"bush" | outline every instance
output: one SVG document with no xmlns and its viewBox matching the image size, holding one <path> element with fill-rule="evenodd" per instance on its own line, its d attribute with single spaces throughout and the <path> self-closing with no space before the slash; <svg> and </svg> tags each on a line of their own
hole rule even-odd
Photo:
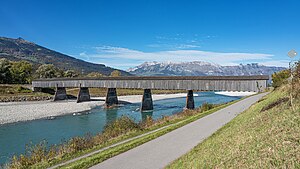
<svg viewBox="0 0 300 169">
<path fill-rule="evenodd" d="M 121 76 L 121 72 L 117 70 L 113 70 L 115 71 L 112 71 L 110 76 L 113 77 L 117 77 Z"/>
<path fill-rule="evenodd" d="M 211 109 L 215 107 L 213 106 L 215 105 L 207 103 L 203 103 L 200 109 L 201 109 L 201 112 L 203 112 Z"/>
<path fill-rule="evenodd" d="M 299 60 L 296 64 L 295 70 L 294 73 L 295 78 L 300 79 L 300 62 Z"/>
<path fill-rule="evenodd" d="M 31 93 L 32 91 L 30 89 L 22 87 L 23 86 L 18 86 L 17 89 L 18 92 L 21 93 Z"/>
<path fill-rule="evenodd" d="M 272 74 L 272 78 L 273 84 L 272 84 L 274 88 L 280 87 L 281 85 L 286 83 L 288 78 L 290 77 L 290 70 L 285 70 Z"/>
<path fill-rule="evenodd" d="M 131 119 L 130 118 L 126 116 L 122 116 L 122 117 L 118 119 L 112 123 L 107 124 L 104 129 L 103 134 L 105 135 L 109 135 L 111 138 L 114 137 L 127 133 L 129 131 L 136 130 L 140 129 L 140 126 Z"/>
<path fill-rule="evenodd" d="M 98 72 L 92 72 L 88 74 L 87 73 L 87 77 L 97 78 L 101 77 L 105 76 L 104 75 Z"/>
</svg>

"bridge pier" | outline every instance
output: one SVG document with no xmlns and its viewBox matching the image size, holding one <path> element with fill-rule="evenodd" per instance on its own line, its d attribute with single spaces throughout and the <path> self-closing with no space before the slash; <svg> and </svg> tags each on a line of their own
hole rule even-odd
<svg viewBox="0 0 300 169">
<path fill-rule="evenodd" d="M 56 89 L 54 97 L 54 101 L 60 100 L 64 100 L 67 99 L 67 96 L 65 87 L 60 87 L 56 86 Z"/>
<path fill-rule="evenodd" d="M 77 98 L 77 103 L 85 101 L 89 101 L 90 100 L 90 96 L 88 87 L 81 87 L 81 84 L 80 87 L 79 92 Z"/>
<path fill-rule="evenodd" d="M 144 89 L 144 92 L 142 100 L 141 111 L 153 110 L 153 104 L 151 92 L 151 89 Z"/>
<path fill-rule="evenodd" d="M 117 95 L 116 88 L 108 88 L 107 93 L 106 99 L 105 101 L 106 107 L 110 107 L 114 105 L 117 105 L 118 104 L 118 100 Z"/>
<path fill-rule="evenodd" d="M 194 103 L 193 90 L 188 90 L 186 100 L 186 108 L 189 109 L 194 109 L 195 108 Z"/>
</svg>

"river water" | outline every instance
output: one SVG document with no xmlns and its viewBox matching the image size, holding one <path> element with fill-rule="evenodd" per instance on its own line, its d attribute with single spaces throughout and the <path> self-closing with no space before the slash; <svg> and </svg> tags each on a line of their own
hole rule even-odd
<svg viewBox="0 0 300 169">
<path fill-rule="evenodd" d="M 48 120 L 44 119 L 3 125 L 0 125 L 0 164 L 8 161 L 12 155 L 17 154 L 24 153 L 26 145 L 30 143 L 36 144 L 46 139 L 49 145 L 61 143 L 63 140 L 67 140 L 75 136 L 82 136 L 88 133 L 95 134 L 101 132 L 105 125 L 124 115 L 128 116 L 138 122 L 144 119 L 148 116 L 152 116 L 153 119 L 157 119 L 163 116 L 167 116 L 181 112 L 185 106 L 185 97 L 177 98 L 154 101 L 154 111 L 142 113 L 139 111 L 140 103 L 122 105 L 119 107 L 111 109 L 103 109 L 103 107 L 98 107 L 83 113 L 72 114 L 58 117 L 52 120 Z M 241 97 L 233 97 L 215 94 L 214 92 L 202 92 L 200 93 L 196 93 L 194 98 L 196 107 L 199 107 L 204 102 L 216 104 L 224 103 L 239 99 Z"/>
</svg>

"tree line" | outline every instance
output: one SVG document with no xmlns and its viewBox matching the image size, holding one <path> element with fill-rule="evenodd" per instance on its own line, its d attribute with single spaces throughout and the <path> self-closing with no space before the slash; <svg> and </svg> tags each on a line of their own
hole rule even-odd
<svg viewBox="0 0 300 169">
<path fill-rule="evenodd" d="M 98 72 L 92 72 L 88 74 L 84 75 L 74 70 L 63 70 L 56 67 L 52 64 L 43 64 L 39 66 L 36 70 L 34 69 L 33 64 L 27 61 L 10 61 L 7 59 L 4 58 L 0 59 L 0 84 L 26 84 L 31 83 L 32 79 L 41 78 L 58 78 L 65 77 L 69 78 L 76 77 L 92 77 L 94 78 L 106 76 Z M 117 70 L 116 70 L 110 73 L 112 74 L 110 76 L 116 77 L 121 76 L 121 72 Z"/>
</svg>

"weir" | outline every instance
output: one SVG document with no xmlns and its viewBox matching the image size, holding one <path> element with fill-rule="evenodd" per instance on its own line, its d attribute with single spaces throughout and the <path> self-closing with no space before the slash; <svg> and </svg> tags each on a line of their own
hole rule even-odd
<svg viewBox="0 0 300 169">
<path fill-rule="evenodd" d="M 78 87 L 80 88 L 77 99 L 77 102 L 88 101 L 90 100 L 89 88 L 108 88 L 105 103 L 107 107 L 118 104 L 116 88 L 139 89 L 144 89 L 143 99 L 141 105 L 141 111 L 146 111 L 153 110 L 153 104 L 151 92 L 152 89 L 173 90 L 187 90 L 186 107 L 188 109 L 194 109 L 194 104 L 193 91 L 249 91 L 260 92 L 265 90 L 267 86 L 267 81 L 269 80 L 269 76 L 259 75 L 261 76 L 165 76 L 161 77 L 155 76 L 148 76 L 139 77 L 135 76 L 125 77 L 111 77 L 89 78 L 68 78 L 46 79 L 38 79 L 32 81 L 32 86 L 34 90 L 40 90 L 43 88 L 56 87 L 56 90 L 54 100 L 63 100 L 67 98 L 65 87 L 74 88 Z"/>
</svg>

